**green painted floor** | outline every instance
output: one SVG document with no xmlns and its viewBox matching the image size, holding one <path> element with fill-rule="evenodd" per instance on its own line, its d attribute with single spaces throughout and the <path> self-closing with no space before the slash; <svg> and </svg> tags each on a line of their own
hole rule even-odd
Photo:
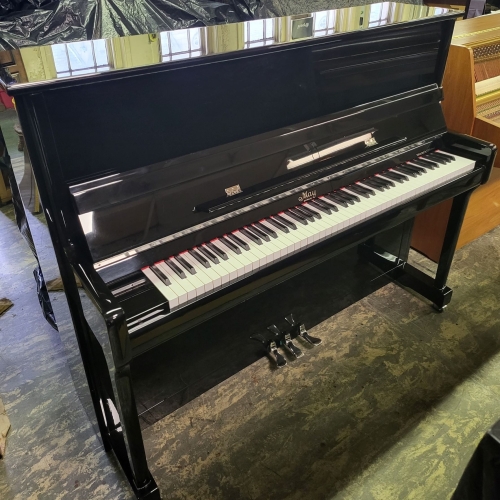
<svg viewBox="0 0 500 500">
<path fill-rule="evenodd" d="M 482 435 L 500 416 L 500 227 L 457 252 L 449 282 L 454 290 L 452 304 L 440 315 L 415 296 L 391 283 L 319 324 L 310 333 L 323 338 L 322 347 L 304 350 L 306 355 L 280 371 L 271 371 L 264 357 L 143 431 L 150 465 L 165 499 L 193 500 L 278 499 L 297 500 L 448 499 Z M 12 423 L 5 460 L 0 461 L 0 500 L 132 499 L 132 495 L 114 460 L 102 450 L 74 391 L 59 337 L 41 318 L 32 271 L 35 263 L 15 224 L 11 205 L 0 209 L 0 297 L 7 296 L 15 305 L 0 318 L 0 394 Z M 34 235 L 47 234 L 43 218 L 28 217 Z M 414 255 L 420 267 L 432 266 L 426 260 Z M 56 269 L 47 269 L 48 279 L 56 276 Z"/>
</svg>

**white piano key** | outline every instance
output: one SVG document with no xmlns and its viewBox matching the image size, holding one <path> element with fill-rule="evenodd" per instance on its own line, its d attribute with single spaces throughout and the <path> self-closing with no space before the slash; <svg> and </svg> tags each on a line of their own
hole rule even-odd
<svg viewBox="0 0 500 500">
<path fill-rule="evenodd" d="M 207 270 L 204 266 L 200 263 L 188 252 L 185 252 L 180 254 L 184 259 L 194 267 L 196 271 L 196 275 L 204 285 L 205 289 L 205 294 L 213 290 L 216 284 L 214 278 L 208 275 Z M 217 274 L 218 283 L 217 287 L 220 287 L 220 280 Z"/>
<path fill-rule="evenodd" d="M 160 268 L 163 273 L 167 276 L 172 284 L 173 289 L 177 295 L 179 301 L 179 305 L 182 305 L 190 300 L 194 298 L 194 292 L 189 293 L 187 289 L 180 283 L 181 279 L 171 268 L 166 265 L 164 261 L 162 261 L 155 264 L 156 266 Z"/>
<path fill-rule="evenodd" d="M 145 275 L 155 286 L 162 294 L 168 301 L 171 310 L 176 308 L 179 304 L 179 297 L 175 292 L 172 286 L 169 286 L 162 282 L 156 275 L 149 267 L 142 268 L 142 270 Z"/>
<path fill-rule="evenodd" d="M 174 263 L 184 271 L 185 277 L 186 278 L 182 278 L 183 286 L 188 283 L 191 284 L 190 291 L 194 291 L 195 298 L 202 296 L 204 294 L 205 290 L 204 284 L 194 275 L 189 272 L 179 261 L 171 257 L 170 259 L 174 261 Z"/>
</svg>

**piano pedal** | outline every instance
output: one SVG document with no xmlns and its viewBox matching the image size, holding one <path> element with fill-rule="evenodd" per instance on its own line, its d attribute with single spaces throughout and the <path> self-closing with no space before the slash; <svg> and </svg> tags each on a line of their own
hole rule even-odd
<svg viewBox="0 0 500 500">
<path fill-rule="evenodd" d="M 272 335 L 272 339 L 269 346 L 269 352 L 277 364 L 278 368 L 285 366 L 287 362 L 283 355 L 279 352 L 277 347 L 284 345 L 284 335 L 275 324 L 268 326 L 267 328 L 268 332 Z"/>
<path fill-rule="evenodd" d="M 275 363 L 278 368 L 284 367 L 287 363 L 285 357 L 279 352 L 278 347 L 282 341 L 281 337 L 281 333 L 275 325 L 271 325 L 268 329 L 268 331 L 264 334 L 259 333 L 251 336 L 250 339 L 260 342 L 264 347 L 268 356 Z"/>
<path fill-rule="evenodd" d="M 291 331 L 295 331 L 297 335 L 313 346 L 319 346 L 323 341 L 319 338 L 315 337 L 309 335 L 304 324 L 296 322 L 295 317 L 291 314 L 287 316 L 286 315 L 285 319 L 291 326 Z"/>
<path fill-rule="evenodd" d="M 287 362 L 283 355 L 279 352 L 275 341 L 271 341 L 269 344 L 268 351 L 270 355 L 273 359 L 275 362 L 278 368 L 281 368 L 287 364 Z"/>
<path fill-rule="evenodd" d="M 303 357 L 303 353 L 299 347 L 295 345 L 292 341 L 291 335 L 292 334 L 288 333 L 285 335 L 284 342 L 284 346 L 288 351 L 289 353 L 297 358 Z"/>
</svg>

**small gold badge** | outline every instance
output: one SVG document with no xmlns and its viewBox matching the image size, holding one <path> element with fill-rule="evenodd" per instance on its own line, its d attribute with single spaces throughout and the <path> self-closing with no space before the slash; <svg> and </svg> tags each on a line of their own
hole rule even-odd
<svg viewBox="0 0 500 500">
<path fill-rule="evenodd" d="M 237 194 L 242 193 L 242 190 L 239 184 L 237 184 L 237 185 L 226 188 L 225 191 L 228 197 L 233 196 Z"/>
</svg>

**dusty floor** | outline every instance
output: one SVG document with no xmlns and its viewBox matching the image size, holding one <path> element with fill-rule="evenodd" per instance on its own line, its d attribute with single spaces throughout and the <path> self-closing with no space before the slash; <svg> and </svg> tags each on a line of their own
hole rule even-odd
<svg viewBox="0 0 500 500">
<path fill-rule="evenodd" d="M 266 358 L 258 361 L 144 431 L 150 466 L 166 499 L 221 500 L 246 499 L 359 499 L 446 499 L 450 495 L 482 434 L 500 417 L 500 312 L 500 227 L 457 253 L 449 282 L 455 292 L 451 305 L 443 314 L 436 314 L 426 303 L 390 284 L 317 325 L 311 333 L 323 338 L 324 344 L 278 372 L 270 372 Z M 5 460 L 0 461 L 0 500 L 103 499 L 129 499 L 133 497 L 114 461 L 107 456 L 95 435 L 73 389 L 58 334 L 41 318 L 32 271 L 35 263 L 14 222 L 12 206 L 0 208 L 0 297 L 6 296 L 15 303 L 0 319 L 0 394 L 12 424 Z M 40 218 L 29 217 L 33 233 L 46 231 Z M 44 269 L 48 281 L 58 275 L 56 269 Z"/>
</svg>

